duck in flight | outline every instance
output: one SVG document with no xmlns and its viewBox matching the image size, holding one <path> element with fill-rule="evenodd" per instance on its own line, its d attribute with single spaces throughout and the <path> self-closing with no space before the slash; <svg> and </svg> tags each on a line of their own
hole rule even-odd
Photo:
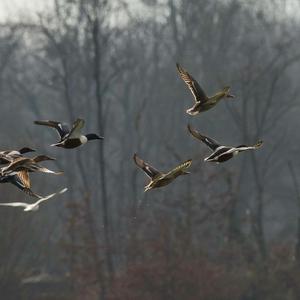
<svg viewBox="0 0 300 300">
<path fill-rule="evenodd" d="M 60 191 L 41 198 L 34 203 L 30 204 L 22 202 L 18 202 L 0 203 L 1 207 L 2 206 L 20 207 L 24 208 L 24 211 L 36 211 L 39 209 L 39 205 L 43 202 L 55 196 L 55 195 L 62 194 L 67 191 L 67 188 L 65 188 Z"/>
<path fill-rule="evenodd" d="M 157 170 L 137 156 L 137 154 L 134 154 L 133 158 L 136 165 L 143 170 L 146 174 L 151 180 L 148 185 L 146 185 L 144 190 L 145 192 L 151 189 L 161 187 L 169 184 L 170 183 L 179 176 L 182 175 L 186 175 L 190 173 L 190 172 L 185 171 L 191 166 L 192 160 L 188 160 L 170 171 L 167 173 L 163 173 Z"/>
<path fill-rule="evenodd" d="M 189 114 L 193 116 L 196 115 L 201 112 L 206 111 L 210 109 L 216 105 L 221 99 L 226 98 L 234 98 L 234 97 L 230 92 L 230 87 L 224 87 L 223 90 L 210 97 L 208 97 L 204 91 L 200 86 L 196 80 L 184 69 L 177 63 L 176 65 L 178 71 L 181 78 L 187 85 L 193 95 L 195 102 L 195 103 L 192 107 L 185 111 Z"/>
<path fill-rule="evenodd" d="M 15 159 L 6 166 L 1 168 L 1 175 L 3 176 L 7 175 L 14 174 L 17 172 L 22 171 L 37 172 L 50 173 L 56 175 L 60 175 L 64 173 L 62 172 L 55 172 L 44 167 L 39 164 L 39 162 L 50 160 L 56 160 L 53 158 L 49 157 L 45 155 L 41 155 L 33 158 L 23 157 L 19 157 Z"/>
<path fill-rule="evenodd" d="M 211 138 L 208 137 L 201 134 L 190 126 L 191 125 L 188 125 L 188 129 L 192 136 L 206 144 L 212 151 L 213 149 L 213 153 L 204 159 L 204 161 L 220 163 L 224 162 L 232 158 L 241 152 L 251 150 L 255 150 L 260 147 L 263 143 L 262 141 L 258 141 L 255 145 L 251 146 L 243 145 L 235 146 L 237 147 L 224 146 L 220 144 Z"/>
<path fill-rule="evenodd" d="M 73 124 L 72 129 L 70 130 L 67 124 L 62 123 L 60 122 L 47 120 L 37 121 L 33 122 L 38 125 L 42 125 L 50 127 L 55 128 L 59 135 L 60 139 L 60 141 L 56 143 L 51 145 L 51 146 L 55 146 L 64 148 L 69 149 L 75 148 L 85 144 L 90 140 L 103 139 L 103 137 L 96 134 L 90 134 L 82 135 L 81 130 L 84 126 L 85 121 L 82 119 L 77 119 Z"/>
<path fill-rule="evenodd" d="M 0 151 L 0 164 L 4 164 L 12 162 L 13 160 L 17 158 L 22 157 L 23 154 L 30 152 L 35 152 L 35 150 L 31 148 L 27 147 L 25 147 L 18 150 L 12 150 Z"/>
</svg>

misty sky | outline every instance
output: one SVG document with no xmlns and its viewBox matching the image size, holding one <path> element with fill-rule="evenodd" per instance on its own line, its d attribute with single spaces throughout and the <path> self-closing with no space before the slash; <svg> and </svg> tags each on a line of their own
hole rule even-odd
<svg viewBox="0 0 300 300">
<path fill-rule="evenodd" d="M 7 19 L 7 18 L 12 19 L 28 15 L 31 15 L 37 13 L 37 12 L 42 10 L 49 5 L 52 1 L 46 0 L 0 0 L 0 20 L 3 21 Z"/>
<path fill-rule="evenodd" d="M 35 16 L 37 12 L 41 11 L 50 6 L 53 2 L 53 0 L 0 0 L 0 21 L 2 22 L 8 19 L 12 20 L 21 19 L 26 17 Z M 297 7 L 299 8 L 299 0 L 286 0 L 287 4 L 288 2 L 287 9 L 288 11 L 297 18 L 299 17 L 298 13 L 298 9 L 294 9 Z M 128 0 L 128 4 L 134 9 L 140 10 L 141 6 L 140 4 L 141 0 Z"/>
</svg>

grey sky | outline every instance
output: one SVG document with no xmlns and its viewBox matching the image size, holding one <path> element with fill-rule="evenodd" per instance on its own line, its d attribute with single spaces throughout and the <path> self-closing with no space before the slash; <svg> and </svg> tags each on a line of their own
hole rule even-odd
<svg viewBox="0 0 300 300">
<path fill-rule="evenodd" d="M 18 19 L 21 17 L 30 16 L 44 9 L 52 3 L 52 1 L 46 0 L 0 0 L 0 21 L 4 21 L 8 19 Z"/>
<path fill-rule="evenodd" d="M 52 6 L 53 0 L 0 0 L 0 21 L 2 22 L 8 19 L 13 20 L 25 18 L 34 16 L 36 13 L 45 9 Z M 288 12 L 294 17 L 299 18 L 298 12 L 299 4 L 299 0 L 286 0 Z M 131 7 L 131 9 L 140 10 L 142 6 L 139 0 L 128 0 L 128 3 Z"/>
</svg>

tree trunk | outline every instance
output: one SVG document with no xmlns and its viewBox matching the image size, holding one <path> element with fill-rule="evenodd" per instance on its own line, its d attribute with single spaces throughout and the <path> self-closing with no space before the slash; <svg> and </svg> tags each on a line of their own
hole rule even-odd
<svg viewBox="0 0 300 300">
<path fill-rule="evenodd" d="M 104 147 L 105 143 L 100 141 L 99 146 L 100 177 L 101 200 L 102 208 L 102 212 L 104 232 L 105 244 L 106 258 L 109 278 L 111 283 L 114 273 L 114 269 L 111 250 L 112 250 L 111 243 L 110 235 L 109 218 L 109 212 L 107 192 L 106 176 L 105 167 Z M 102 136 L 104 134 L 103 109 L 103 100 L 101 90 L 101 56 L 99 40 L 99 20 L 97 12 L 95 14 L 95 19 L 93 25 L 93 30 L 94 56 L 94 78 L 96 86 L 95 94 L 97 103 L 98 125 L 99 130 Z"/>
</svg>

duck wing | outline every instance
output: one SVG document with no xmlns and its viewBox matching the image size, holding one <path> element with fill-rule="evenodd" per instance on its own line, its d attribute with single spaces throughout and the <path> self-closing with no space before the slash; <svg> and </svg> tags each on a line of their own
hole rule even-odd
<svg viewBox="0 0 300 300">
<path fill-rule="evenodd" d="M 26 171 L 21 171 L 19 172 L 15 175 L 17 179 L 24 187 L 29 189 L 31 188 L 31 184 L 28 172 Z"/>
<path fill-rule="evenodd" d="M 181 174 L 188 168 L 191 166 L 192 162 L 192 160 L 188 160 L 186 161 L 173 169 L 167 173 L 165 177 L 174 178 Z"/>
<path fill-rule="evenodd" d="M 200 86 L 196 80 L 184 69 L 177 63 L 177 65 L 176 63 L 177 69 L 181 78 L 187 85 L 194 97 L 194 99 L 196 103 L 199 102 L 203 103 L 207 101 L 209 99 L 208 98 L 204 91 Z"/>
<path fill-rule="evenodd" d="M 18 207 L 22 207 L 26 208 L 28 205 L 27 203 L 19 202 L 11 202 L 7 203 L 0 203 L 1 206 L 5 206 Z"/>
<path fill-rule="evenodd" d="M 20 189 L 21 190 L 30 196 L 34 197 L 39 199 L 42 198 L 41 196 L 35 193 L 31 190 L 31 184 L 28 172 L 26 171 L 19 171 L 19 172 L 12 176 L 10 182 Z"/>
<path fill-rule="evenodd" d="M 134 161 L 138 167 L 142 169 L 146 174 L 146 175 L 152 179 L 156 176 L 162 173 L 160 172 L 153 167 L 137 156 L 136 152 L 133 157 Z"/>
<path fill-rule="evenodd" d="M 85 122 L 83 119 L 79 119 L 79 117 L 73 124 L 73 126 L 68 136 L 68 138 L 77 138 L 81 136 L 81 130 L 84 126 Z"/>
<path fill-rule="evenodd" d="M 59 191 L 60 192 L 53 193 L 47 196 L 45 196 L 39 199 L 35 204 L 35 205 L 39 205 L 40 203 L 45 201 L 57 195 L 65 193 L 68 189 L 69 188 L 65 188 Z"/>
<path fill-rule="evenodd" d="M 68 125 L 67 124 L 55 121 L 47 120 L 42 120 L 40 121 L 34 121 L 34 124 L 46 126 L 54 128 L 58 133 L 61 139 L 62 139 L 67 135 L 69 134 L 70 130 Z"/>
<path fill-rule="evenodd" d="M 211 138 L 208 137 L 201 134 L 196 130 L 194 129 L 188 124 L 187 129 L 188 127 L 188 130 L 191 134 L 193 136 L 197 139 L 201 140 L 203 142 L 214 151 L 219 147 L 220 147 L 220 144 L 216 141 Z"/>
</svg>

